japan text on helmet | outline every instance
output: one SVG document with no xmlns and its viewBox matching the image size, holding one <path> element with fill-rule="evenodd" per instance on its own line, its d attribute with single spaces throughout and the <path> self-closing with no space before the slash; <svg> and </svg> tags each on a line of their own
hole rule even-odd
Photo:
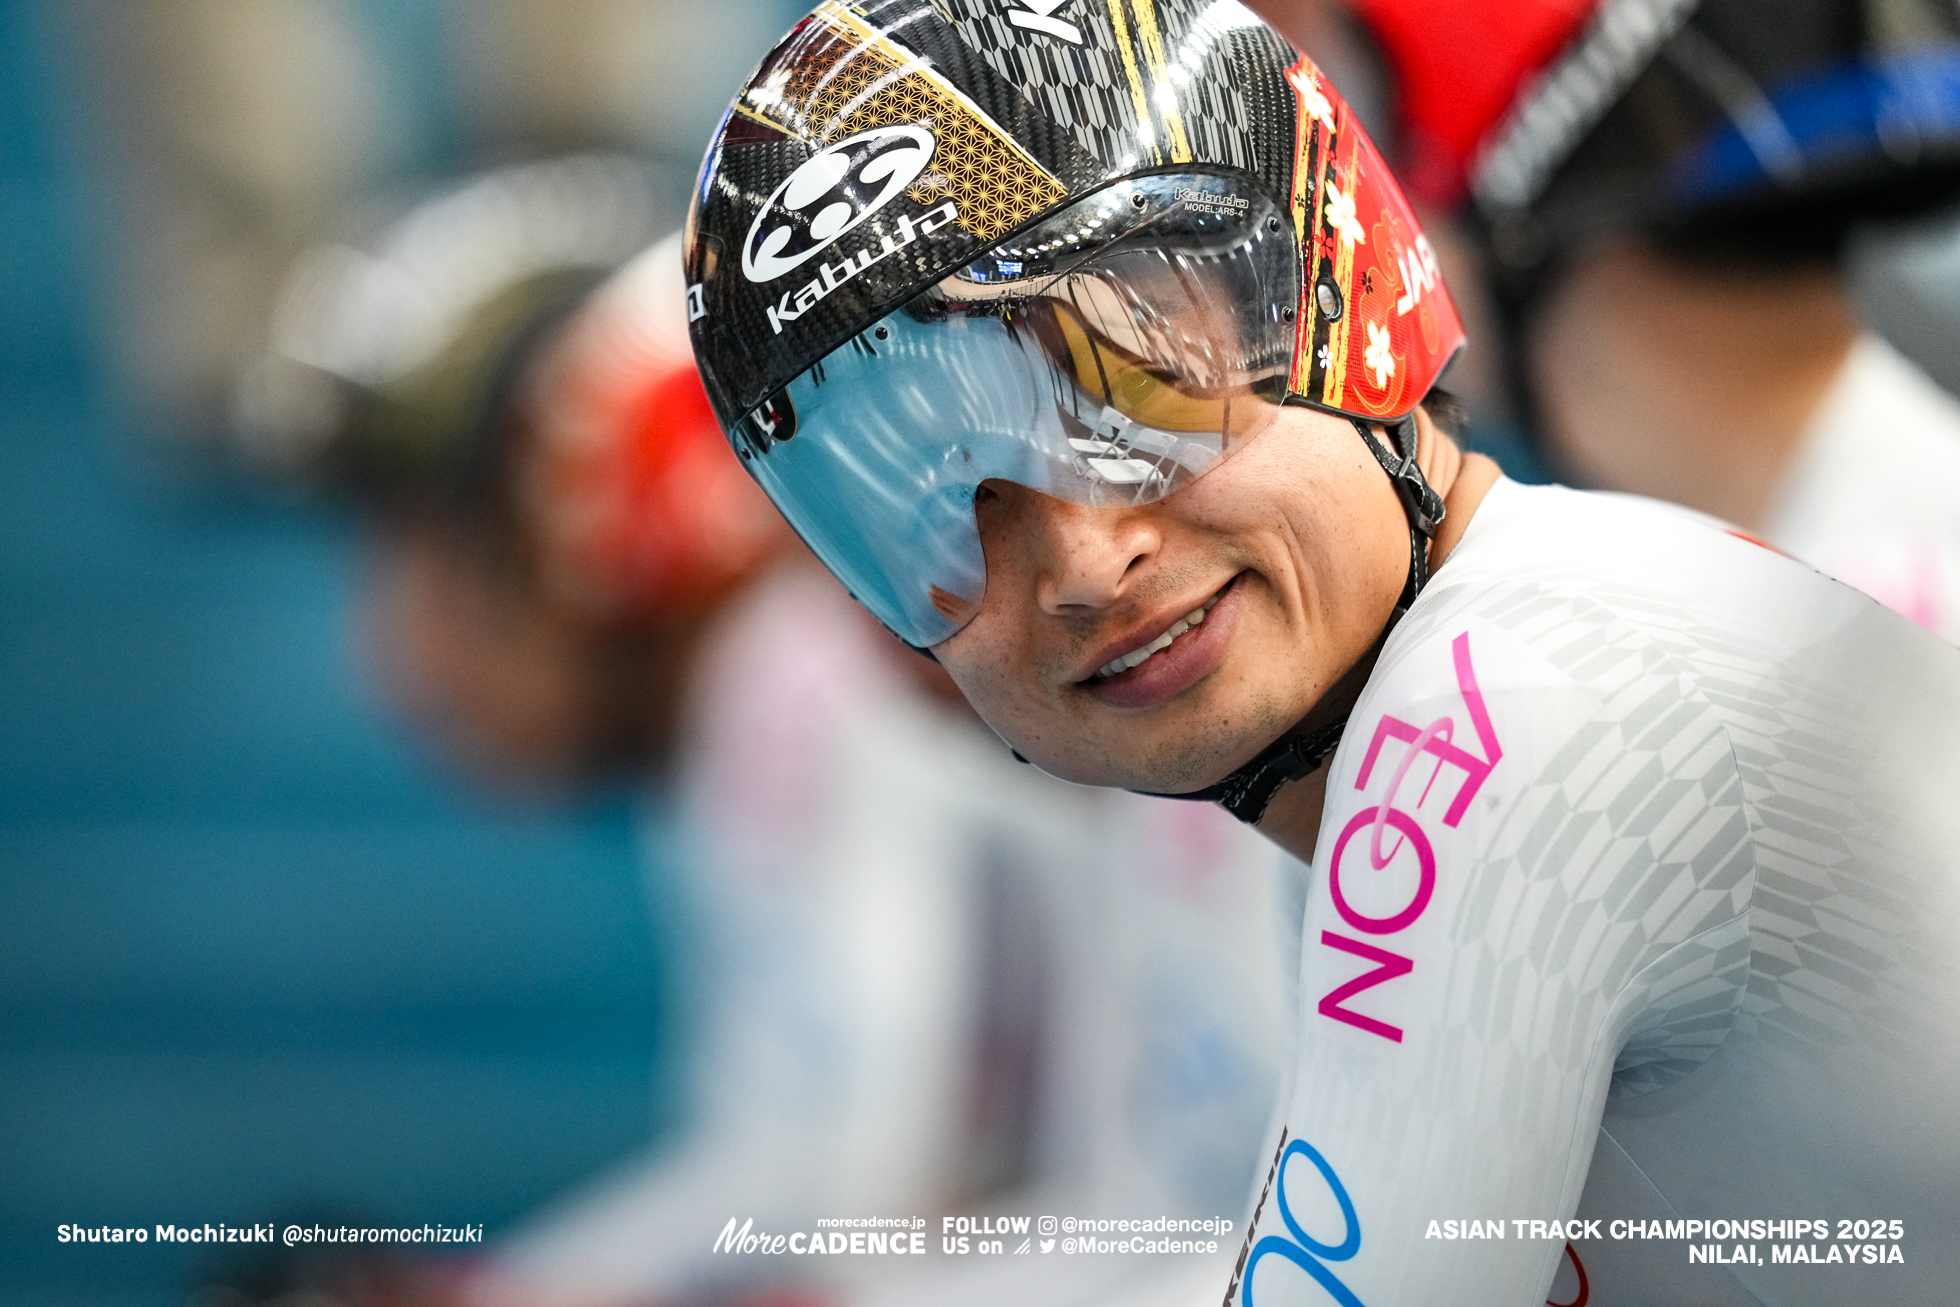
<svg viewBox="0 0 1960 1307">
<path fill-rule="evenodd" d="M 1279 403 L 1303 403 L 1368 423 L 1399 424 L 1424 398 L 1464 336 L 1431 250 L 1397 184 L 1333 85 L 1251 12 L 1228 0 L 876 0 L 821 5 L 769 54 L 737 96 L 708 151 L 693 201 L 686 249 L 690 329 L 710 398 L 748 468 L 819 556 L 884 623 L 914 646 L 938 644 L 974 615 L 986 577 L 971 505 L 979 481 L 996 476 L 1082 503 L 1148 503 L 1199 476 L 1261 428 Z"/>
</svg>

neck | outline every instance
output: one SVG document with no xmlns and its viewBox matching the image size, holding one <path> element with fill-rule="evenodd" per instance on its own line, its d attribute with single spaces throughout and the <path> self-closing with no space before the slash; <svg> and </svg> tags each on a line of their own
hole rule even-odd
<svg viewBox="0 0 1960 1307">
<path fill-rule="evenodd" d="M 1428 482 L 1444 500 L 1446 514 L 1429 546 L 1432 575 L 1448 560 L 1485 496 L 1501 475 L 1498 465 L 1485 456 L 1465 453 L 1418 409 L 1421 440 L 1418 461 Z M 1259 831 L 1296 858 L 1310 862 L 1317 840 L 1325 801 L 1328 766 L 1323 766 L 1312 774 L 1282 788 L 1273 798 L 1258 826 Z M 1371 676 L 1386 634 L 1315 705 L 1293 733 L 1308 734 L 1350 713 Z M 1390 595 L 1384 607 L 1384 624 L 1396 597 Z"/>
<path fill-rule="evenodd" d="M 1545 436 L 1556 460 L 1584 484 L 1669 499 L 1748 528 L 1760 528 L 1815 411 L 1839 373 L 1858 330 L 1843 280 L 1833 271 L 1716 271 L 1675 262 L 1644 247 L 1621 244 L 1588 255 L 1565 277 L 1536 318 L 1526 345 Z"/>
</svg>

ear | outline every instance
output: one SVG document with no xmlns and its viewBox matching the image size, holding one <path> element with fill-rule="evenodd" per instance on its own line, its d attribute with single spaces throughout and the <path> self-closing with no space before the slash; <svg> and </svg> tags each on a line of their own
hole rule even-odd
<svg viewBox="0 0 1960 1307">
<path fill-rule="evenodd" d="M 1454 481 L 1462 466 L 1463 456 L 1460 446 L 1437 425 L 1425 408 L 1419 406 L 1414 413 L 1418 428 L 1420 445 L 1417 462 L 1427 482 L 1442 495 L 1447 496 L 1447 489 Z"/>
</svg>

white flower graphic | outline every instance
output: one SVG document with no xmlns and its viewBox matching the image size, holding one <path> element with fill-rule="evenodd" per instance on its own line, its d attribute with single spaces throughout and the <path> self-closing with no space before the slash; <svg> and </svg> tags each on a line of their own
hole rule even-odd
<svg viewBox="0 0 1960 1307">
<path fill-rule="evenodd" d="M 1303 73 L 1294 78 L 1294 83 L 1301 97 L 1303 110 L 1309 118 L 1321 122 L 1330 133 L 1336 128 L 1332 106 L 1314 78 Z"/>
<path fill-rule="evenodd" d="M 1327 188 L 1329 197 L 1325 209 L 1326 220 L 1339 234 L 1347 245 L 1366 244 L 1366 236 L 1358 219 L 1354 195 L 1342 191 L 1330 181 Z"/>
<path fill-rule="evenodd" d="M 1387 381 L 1395 372 L 1395 361 L 1391 349 L 1390 335 L 1384 327 L 1374 323 L 1368 323 L 1368 341 L 1364 357 L 1365 366 L 1374 373 L 1375 383 L 1378 389 L 1385 388 Z"/>
<path fill-rule="evenodd" d="M 1318 347 L 1317 354 L 1318 360 L 1323 371 L 1331 369 L 1331 357 L 1329 345 L 1323 343 Z"/>
</svg>

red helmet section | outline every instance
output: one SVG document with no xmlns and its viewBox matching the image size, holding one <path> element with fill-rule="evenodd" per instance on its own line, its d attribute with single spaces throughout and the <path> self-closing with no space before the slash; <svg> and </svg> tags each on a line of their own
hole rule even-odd
<svg viewBox="0 0 1960 1307">
<path fill-rule="evenodd" d="M 1291 390 L 1319 406 L 1372 420 L 1398 420 L 1420 403 L 1466 338 L 1460 317 L 1440 274 L 1437 259 L 1405 195 L 1348 105 L 1314 64 L 1303 56 L 1286 74 L 1299 106 L 1292 209 L 1303 257 L 1303 286 Z"/>
</svg>

